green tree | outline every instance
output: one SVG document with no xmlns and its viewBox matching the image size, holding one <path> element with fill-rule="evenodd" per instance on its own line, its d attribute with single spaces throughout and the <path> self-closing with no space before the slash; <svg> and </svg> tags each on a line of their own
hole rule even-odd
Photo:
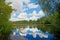
<svg viewBox="0 0 60 40">
<path fill-rule="evenodd" d="M 48 20 L 48 22 L 50 22 L 52 26 L 49 27 L 49 26 L 47 30 L 50 29 L 50 32 L 54 32 L 54 34 L 56 35 L 57 38 L 59 38 L 57 40 L 59 40 L 60 38 L 59 37 L 60 37 L 59 33 L 60 34 L 60 30 L 59 29 L 60 29 L 60 22 L 59 21 L 60 20 L 60 0 L 38 0 L 38 3 L 41 6 L 42 9 L 46 13 L 46 17 L 45 18 L 42 18 L 42 21 L 40 21 L 42 23 L 43 20 L 44 22 L 46 22 L 46 20 Z M 45 20 L 45 19 L 47 19 Z M 45 20 L 45 21 L 44 20 Z"/>
<path fill-rule="evenodd" d="M 8 40 L 9 36 L 10 33 L 12 29 L 11 22 L 9 22 L 10 12 L 11 14 L 12 10 L 11 6 L 8 6 L 6 3 L 5 5 L 5 0 L 0 0 L 0 40 Z"/>
</svg>

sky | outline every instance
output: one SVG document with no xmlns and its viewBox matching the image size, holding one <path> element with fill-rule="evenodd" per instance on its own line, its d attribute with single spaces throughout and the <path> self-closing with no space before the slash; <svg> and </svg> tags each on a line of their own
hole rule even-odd
<svg viewBox="0 0 60 40">
<path fill-rule="evenodd" d="M 20 21 L 25 20 L 29 21 L 30 20 L 34 21 L 35 19 L 35 21 L 44 16 L 45 16 L 45 15 L 41 8 L 39 4 L 35 4 L 37 3 L 37 0 L 5 0 L 6 3 L 12 2 L 13 3 L 8 6 L 12 6 L 12 8 L 16 10 L 12 11 L 11 15 L 9 19 L 11 21 Z"/>
</svg>

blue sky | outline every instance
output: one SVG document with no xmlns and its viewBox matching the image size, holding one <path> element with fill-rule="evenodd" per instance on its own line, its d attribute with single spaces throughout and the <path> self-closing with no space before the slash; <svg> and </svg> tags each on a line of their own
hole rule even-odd
<svg viewBox="0 0 60 40">
<path fill-rule="evenodd" d="M 11 2 L 13 3 L 8 6 L 13 6 L 11 7 L 17 11 L 13 11 L 11 14 L 10 21 L 16 21 L 29 20 L 36 20 L 44 16 L 45 16 L 45 15 L 41 8 L 39 4 L 35 4 L 37 3 L 37 0 L 6 0 L 6 3 Z"/>
</svg>

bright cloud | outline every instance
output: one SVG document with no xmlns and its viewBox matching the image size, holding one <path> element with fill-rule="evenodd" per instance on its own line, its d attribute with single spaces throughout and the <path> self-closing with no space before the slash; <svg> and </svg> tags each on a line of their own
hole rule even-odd
<svg viewBox="0 0 60 40">
<path fill-rule="evenodd" d="M 9 6 L 12 6 L 13 9 L 15 9 L 16 11 L 14 11 L 11 13 L 11 16 L 10 19 L 9 19 L 10 21 L 22 21 L 22 20 L 37 20 L 39 18 L 43 17 L 45 15 L 44 12 L 39 8 L 40 6 L 38 4 L 31 3 L 31 0 L 6 0 L 5 2 L 9 3 L 9 2 L 12 2 L 12 4 L 9 5 Z M 35 2 L 37 2 L 35 1 Z M 23 4 L 23 3 L 25 3 Z M 30 10 L 28 11 L 28 10 Z M 33 0 L 32 0 L 33 1 Z M 39 10 L 38 9 L 39 9 Z M 38 11 L 38 12 L 37 12 Z M 31 12 L 31 13 L 30 13 Z"/>
<path fill-rule="evenodd" d="M 31 0 L 24 0 L 22 1 L 28 4 L 30 1 Z"/>
<path fill-rule="evenodd" d="M 32 3 L 27 5 L 29 6 L 27 7 L 32 8 L 36 8 L 40 5 L 37 5 Z"/>
</svg>

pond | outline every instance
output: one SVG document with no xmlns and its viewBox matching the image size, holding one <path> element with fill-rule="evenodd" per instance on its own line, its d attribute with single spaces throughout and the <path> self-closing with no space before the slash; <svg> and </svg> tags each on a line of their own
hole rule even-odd
<svg viewBox="0 0 60 40">
<path fill-rule="evenodd" d="M 53 40 L 54 36 L 54 35 L 47 32 L 48 31 L 44 32 L 41 30 L 35 27 L 29 28 L 31 27 L 27 27 L 25 28 L 18 28 L 20 29 L 16 28 L 15 31 L 14 29 L 12 35 L 15 36 L 20 37 L 21 36 L 29 40 Z M 17 37 L 17 39 L 18 39 L 18 38 Z M 16 39 L 15 38 L 15 40 L 16 40 Z"/>
</svg>

